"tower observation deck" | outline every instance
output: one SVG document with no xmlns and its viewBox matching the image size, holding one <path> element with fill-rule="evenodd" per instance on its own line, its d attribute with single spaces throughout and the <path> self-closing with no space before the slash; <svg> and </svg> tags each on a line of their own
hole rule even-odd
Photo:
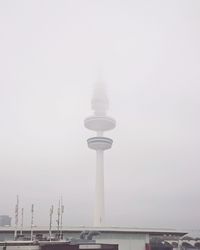
<svg viewBox="0 0 200 250">
<path fill-rule="evenodd" d="M 115 129 L 116 123 L 114 119 L 106 115 L 106 111 L 107 111 L 109 106 L 108 99 L 106 95 L 105 91 L 101 83 L 98 83 L 95 90 L 94 95 L 92 99 L 91 106 L 94 111 L 93 115 L 85 119 L 84 124 L 87 129 L 92 130 L 96 132 L 96 136 L 88 139 L 87 142 L 89 148 L 96 151 L 96 188 L 95 203 L 94 222 L 94 226 L 99 227 L 104 225 L 104 213 L 105 215 L 104 208 L 104 151 L 110 149 L 112 146 L 113 140 L 107 137 L 104 137 L 104 132 L 110 130 Z"/>
</svg>

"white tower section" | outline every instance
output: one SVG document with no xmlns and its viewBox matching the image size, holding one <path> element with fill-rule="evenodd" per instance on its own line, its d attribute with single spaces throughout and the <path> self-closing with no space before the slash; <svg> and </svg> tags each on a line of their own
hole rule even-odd
<svg viewBox="0 0 200 250">
<path fill-rule="evenodd" d="M 94 115 L 87 118 L 84 120 L 85 127 L 91 130 L 96 131 L 96 137 L 89 138 L 87 141 L 89 148 L 96 151 L 96 191 L 95 202 L 94 225 L 96 227 L 101 227 L 104 223 L 104 150 L 111 149 L 113 141 L 109 138 L 103 136 L 104 132 L 108 130 L 114 129 L 116 123 L 114 119 L 106 115 L 106 111 L 108 110 L 108 100 L 104 89 L 102 84 L 98 83 L 95 90 L 94 95 L 92 99 L 91 106 L 94 111 Z"/>
</svg>

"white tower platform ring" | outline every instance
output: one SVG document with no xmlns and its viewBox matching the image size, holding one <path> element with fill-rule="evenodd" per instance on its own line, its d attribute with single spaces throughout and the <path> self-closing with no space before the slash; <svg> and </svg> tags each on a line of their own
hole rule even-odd
<svg viewBox="0 0 200 250">
<path fill-rule="evenodd" d="M 88 143 L 88 147 L 95 150 L 103 150 L 101 151 L 109 149 L 112 147 L 113 140 L 109 138 L 105 137 L 91 137 L 93 138 L 89 138 L 87 141 Z"/>
<path fill-rule="evenodd" d="M 84 122 L 86 128 L 87 128 L 94 131 L 105 131 L 113 129 L 116 125 L 116 121 L 112 118 L 107 116 L 91 116 L 87 118 L 86 118 Z"/>
</svg>

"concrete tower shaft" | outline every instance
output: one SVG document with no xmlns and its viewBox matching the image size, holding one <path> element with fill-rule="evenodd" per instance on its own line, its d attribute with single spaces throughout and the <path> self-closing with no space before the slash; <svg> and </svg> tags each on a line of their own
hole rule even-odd
<svg viewBox="0 0 200 250">
<path fill-rule="evenodd" d="M 87 129 L 95 131 L 98 135 L 95 137 L 89 138 L 87 141 L 89 148 L 96 151 L 96 190 L 95 203 L 94 222 L 94 226 L 99 227 L 104 224 L 104 213 L 105 215 L 104 208 L 104 150 L 107 150 L 111 148 L 113 143 L 112 139 L 103 136 L 104 132 L 115 128 L 116 124 L 114 119 L 106 115 L 106 111 L 107 111 L 109 106 L 108 103 L 108 99 L 105 93 L 104 86 L 98 83 L 93 96 L 91 104 L 92 108 L 95 114 L 85 119 L 84 124 Z"/>
</svg>

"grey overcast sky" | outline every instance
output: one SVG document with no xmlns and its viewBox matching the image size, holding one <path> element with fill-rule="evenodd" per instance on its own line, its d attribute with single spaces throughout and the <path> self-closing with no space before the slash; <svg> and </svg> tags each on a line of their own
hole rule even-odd
<svg viewBox="0 0 200 250">
<path fill-rule="evenodd" d="M 62 193 L 65 207 L 64 222 L 65 226 L 76 225 L 92 225 L 93 215 L 95 172 L 95 153 L 87 148 L 86 139 L 95 133 L 84 128 L 83 119 L 92 114 L 90 103 L 94 84 L 98 77 L 100 67 L 110 101 L 109 114 L 117 119 L 117 128 L 105 135 L 114 139 L 113 148 L 105 156 L 106 224 L 111 225 L 136 227 L 181 228 L 199 228 L 200 214 L 200 111 L 200 0 L 129 0 L 120 1 L 114 0 L 57 0 L 21 0 L 17 1 L 3 0 L 0 3 L 0 164 L 1 170 L 0 193 L 0 214 L 10 214 L 14 218 L 14 209 L 17 193 L 20 197 L 20 206 L 25 208 L 26 225 L 30 224 L 30 204 L 35 203 L 35 225 L 48 225 L 50 204 L 57 206 L 59 197 Z"/>
</svg>

